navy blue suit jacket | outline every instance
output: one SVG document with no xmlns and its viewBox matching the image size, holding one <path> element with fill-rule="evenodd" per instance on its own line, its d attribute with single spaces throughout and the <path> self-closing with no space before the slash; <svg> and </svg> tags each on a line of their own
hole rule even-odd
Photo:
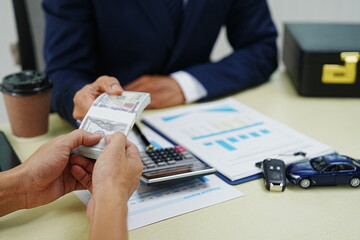
<svg viewBox="0 0 360 240">
<path fill-rule="evenodd" d="M 266 81 L 277 66 L 276 31 L 270 15 L 266 0 L 189 0 L 185 9 L 182 26 L 176 40 L 172 24 L 162 0 L 44 0 L 43 7 L 45 12 L 46 22 L 45 60 L 47 65 L 46 70 L 53 82 L 52 101 L 52 108 L 65 118 L 74 124 L 72 116 L 74 94 L 86 84 L 93 82 L 96 78 L 102 75 L 108 75 L 117 77 L 123 86 L 145 74 L 159 74 L 166 75 L 179 70 L 185 70 L 201 82 L 208 92 L 207 98 L 211 98 L 234 92 Z M 230 55 L 217 62 L 211 62 L 209 57 L 222 26 L 226 26 L 228 40 L 234 50 Z"/>
</svg>

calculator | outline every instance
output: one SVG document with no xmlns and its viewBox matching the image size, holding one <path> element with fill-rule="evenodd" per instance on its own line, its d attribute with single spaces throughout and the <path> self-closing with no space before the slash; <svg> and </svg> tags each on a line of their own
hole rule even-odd
<svg viewBox="0 0 360 240">
<path fill-rule="evenodd" d="M 147 151 L 140 152 L 141 159 L 144 165 L 144 169 L 141 177 L 141 181 L 147 185 L 151 185 L 168 183 L 172 181 L 179 181 L 184 179 L 197 177 L 205 175 L 215 173 L 216 169 L 203 162 L 197 158 L 183 147 L 182 146 L 176 145 L 176 146 L 167 148 L 157 149 L 152 148 L 145 150 Z"/>
</svg>

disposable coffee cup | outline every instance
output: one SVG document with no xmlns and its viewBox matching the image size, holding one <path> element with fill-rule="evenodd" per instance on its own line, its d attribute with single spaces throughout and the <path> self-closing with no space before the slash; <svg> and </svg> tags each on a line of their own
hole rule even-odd
<svg viewBox="0 0 360 240">
<path fill-rule="evenodd" d="M 2 82 L 0 85 L 0 90 L 3 94 L 5 104 L 13 135 L 22 138 L 28 138 L 35 137 L 46 134 L 48 130 L 49 115 L 50 109 L 51 83 L 48 77 L 43 73 L 31 70 L 26 70 L 21 72 L 9 75 L 4 77 Z"/>
</svg>

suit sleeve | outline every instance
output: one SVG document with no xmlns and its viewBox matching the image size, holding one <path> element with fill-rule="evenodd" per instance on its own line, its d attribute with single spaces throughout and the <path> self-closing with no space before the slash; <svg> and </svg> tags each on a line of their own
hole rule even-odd
<svg viewBox="0 0 360 240">
<path fill-rule="evenodd" d="M 272 73 L 277 67 L 277 51 L 276 44 L 277 32 L 270 15 L 266 0 L 254 0 L 240 1 L 234 0 L 234 5 L 228 16 L 226 24 L 228 40 L 234 50 L 232 54 L 217 62 L 211 63 L 211 62 L 193 66 L 186 69 L 185 70 L 198 79 L 208 92 L 207 98 L 217 97 L 235 92 L 267 81 Z"/>
<path fill-rule="evenodd" d="M 45 36 L 45 44 L 44 48 L 46 67 L 46 71 L 52 81 L 53 85 L 51 101 L 52 110 L 57 112 L 76 127 L 76 122 L 72 116 L 74 106 L 73 99 L 75 93 L 85 85 L 90 83 L 95 79 L 95 75 L 94 36 L 93 11 L 89 1 L 75 0 L 43 0 L 43 7 L 46 21 Z"/>
</svg>

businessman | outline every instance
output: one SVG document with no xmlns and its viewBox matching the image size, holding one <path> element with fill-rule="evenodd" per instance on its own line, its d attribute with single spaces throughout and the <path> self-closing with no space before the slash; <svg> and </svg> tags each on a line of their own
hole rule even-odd
<svg viewBox="0 0 360 240">
<path fill-rule="evenodd" d="M 108 0 L 104 1 L 88 0 L 44 0 L 43 4 L 46 20 L 46 37 L 45 48 L 46 70 L 53 82 L 52 101 L 52 109 L 75 125 L 75 119 L 82 119 L 94 99 L 104 91 L 113 94 L 120 94 L 123 90 L 144 91 L 151 93 L 152 102 L 149 108 L 161 108 L 230 94 L 266 81 L 277 66 L 276 31 L 270 15 L 266 0 L 133 0 Z M 222 26 L 226 27 L 228 40 L 233 49 L 232 53 L 217 62 L 210 62 L 210 55 Z"/>
</svg>

